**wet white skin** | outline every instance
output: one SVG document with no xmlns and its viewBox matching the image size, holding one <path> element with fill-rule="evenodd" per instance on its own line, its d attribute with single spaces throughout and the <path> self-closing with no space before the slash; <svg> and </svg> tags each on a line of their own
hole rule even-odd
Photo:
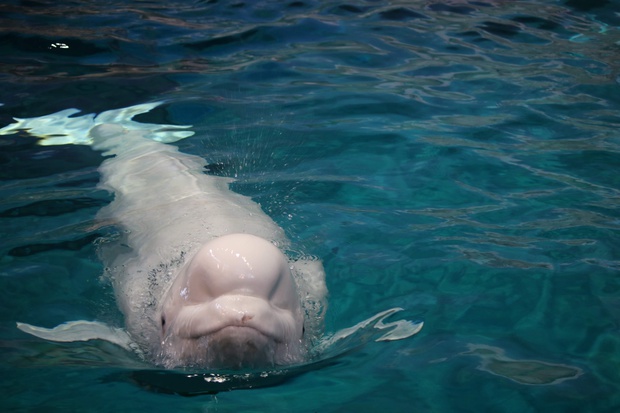
<svg viewBox="0 0 620 413">
<path fill-rule="evenodd" d="M 302 353 L 303 320 L 299 296 L 286 259 L 277 247 L 262 238 L 247 234 L 232 234 L 217 238 L 205 244 L 182 269 L 163 299 L 160 319 L 162 344 L 160 362 L 165 365 L 204 365 L 229 368 L 256 367 L 290 364 L 301 361 Z"/>
</svg>

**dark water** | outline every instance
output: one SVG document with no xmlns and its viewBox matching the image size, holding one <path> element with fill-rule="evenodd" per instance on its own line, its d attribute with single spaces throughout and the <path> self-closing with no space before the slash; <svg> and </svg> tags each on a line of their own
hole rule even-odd
<svg viewBox="0 0 620 413">
<path fill-rule="evenodd" d="M 43 117 L 73 107 L 87 114 L 153 101 L 167 102 L 136 121 L 193 125 L 194 136 L 177 143 L 183 151 L 206 157 L 214 173 L 238 177 L 233 189 L 258 201 L 297 245 L 324 260 L 330 296 L 326 327 L 331 333 L 390 307 L 405 307 L 404 317 L 425 320 L 423 331 L 409 340 L 369 344 L 332 365 L 322 366 L 271 387 L 187 398 L 151 391 L 129 365 L 114 365 L 121 357 L 113 348 L 48 344 L 17 331 L 16 320 L 47 326 L 78 318 L 121 324 L 110 287 L 99 280 L 103 269 L 96 257 L 96 241 L 107 230 L 94 222 L 95 213 L 110 201 L 110 195 L 96 188 L 102 155 L 85 145 L 37 146 L 38 139 L 23 132 L 0 136 L 0 352 L 0 405 L 3 411 L 227 411 L 608 412 L 620 410 L 620 139 L 618 133 L 620 118 L 620 5 L 613 1 L 321 1 L 131 1 L 4 1 L 0 7 L 0 128 L 19 118 Z"/>
</svg>

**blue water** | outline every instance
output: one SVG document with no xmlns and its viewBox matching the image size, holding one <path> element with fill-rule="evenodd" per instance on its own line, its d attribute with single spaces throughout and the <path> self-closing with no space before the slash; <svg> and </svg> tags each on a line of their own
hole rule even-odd
<svg viewBox="0 0 620 413">
<path fill-rule="evenodd" d="M 96 188 L 102 155 L 86 145 L 38 146 L 38 138 L 23 132 L 0 136 L 0 406 L 2 411 L 135 411 L 418 412 L 615 412 L 620 410 L 620 139 L 618 135 L 620 120 L 620 5 L 613 1 L 286 1 L 29 1 L 4 1 L 0 7 L 0 128 L 19 118 L 41 117 L 74 107 L 85 115 L 157 100 L 165 103 L 136 121 L 192 126 L 195 135 L 176 143 L 183 151 L 207 158 L 213 173 L 237 178 L 231 188 L 258 201 L 298 247 L 324 260 L 330 296 L 325 329 L 331 333 L 391 307 L 404 307 L 403 317 L 426 323 L 419 334 L 403 341 L 371 343 L 344 357 L 272 387 L 189 397 L 159 393 L 134 378 L 131 366 L 116 364 L 117 351 L 99 343 L 97 352 L 82 344 L 49 344 L 16 330 L 16 320 L 51 327 L 67 320 L 90 319 L 121 325 L 111 287 L 100 279 L 103 269 L 96 256 L 97 240 L 107 231 L 93 218 L 112 196 Z"/>
</svg>

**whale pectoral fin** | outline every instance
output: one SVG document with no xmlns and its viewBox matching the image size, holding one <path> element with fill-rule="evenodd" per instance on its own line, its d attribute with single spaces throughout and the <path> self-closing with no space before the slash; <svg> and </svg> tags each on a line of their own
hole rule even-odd
<svg viewBox="0 0 620 413">
<path fill-rule="evenodd" d="M 383 313 L 381 318 L 377 322 L 374 327 L 381 330 L 385 329 L 389 329 L 391 330 L 374 341 L 392 341 L 399 340 L 410 337 L 418 333 L 422 328 L 424 323 L 420 321 L 419 322 L 415 322 L 408 320 L 402 320 L 386 323 L 382 322 L 392 314 L 403 309 L 398 308 L 394 308 Z"/>
<path fill-rule="evenodd" d="M 109 326 L 103 323 L 90 321 L 79 320 L 64 323 L 50 329 L 17 322 L 17 328 L 24 332 L 43 339 L 56 342 L 70 342 L 94 340 L 102 340 L 110 342 L 130 351 L 136 351 L 136 346 L 126 331 L 122 329 Z"/>
</svg>

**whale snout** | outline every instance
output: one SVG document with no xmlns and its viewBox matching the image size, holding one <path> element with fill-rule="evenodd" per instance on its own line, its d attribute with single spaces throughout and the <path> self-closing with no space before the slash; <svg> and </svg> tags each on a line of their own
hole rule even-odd
<svg viewBox="0 0 620 413">
<path fill-rule="evenodd" d="M 214 239 L 203 246 L 196 254 L 170 289 L 162 311 L 162 350 L 167 365 L 201 365 L 207 367 L 241 368 L 289 364 L 299 360 L 302 350 L 303 320 L 300 301 L 295 282 L 290 272 L 286 258 L 278 248 L 264 239 L 249 234 L 233 234 Z"/>
</svg>

